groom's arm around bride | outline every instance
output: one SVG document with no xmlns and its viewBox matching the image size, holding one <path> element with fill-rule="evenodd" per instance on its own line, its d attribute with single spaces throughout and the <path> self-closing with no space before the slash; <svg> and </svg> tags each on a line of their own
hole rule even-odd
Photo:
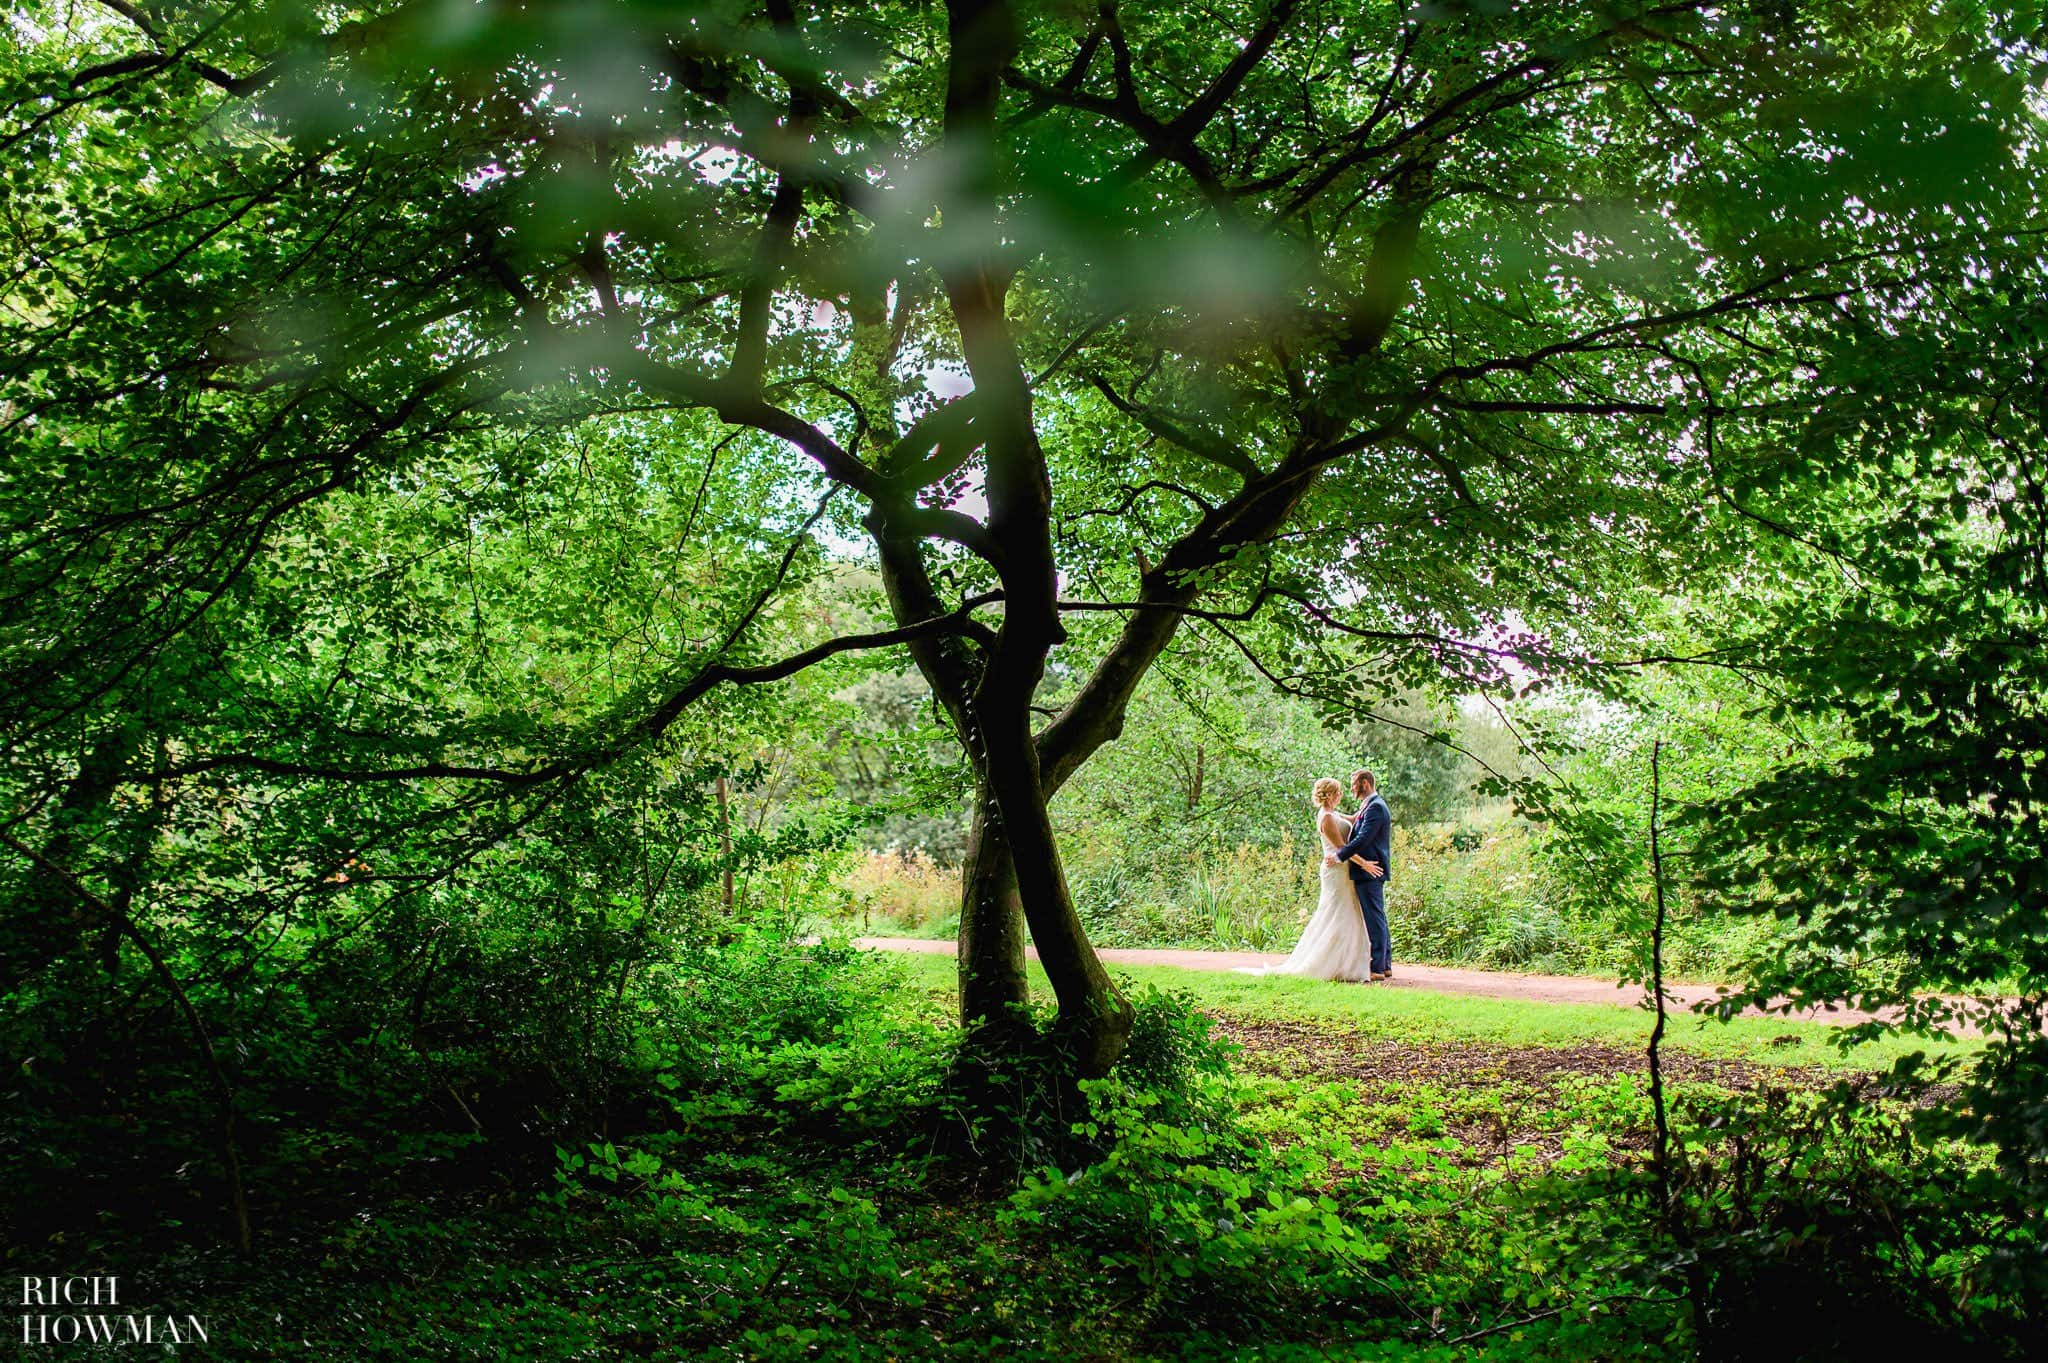
<svg viewBox="0 0 2048 1363">
<path fill-rule="evenodd" d="M 1363 801 L 1351 838 L 1330 856 L 1337 861 L 1348 861 L 1356 855 L 1363 863 L 1353 862 L 1349 872 L 1370 939 L 1372 980 L 1391 978 L 1391 946 L 1385 911 L 1385 890 L 1391 865 L 1391 814 L 1384 800 L 1378 797 L 1374 775 L 1363 769 L 1353 775 L 1353 790 Z"/>
<path fill-rule="evenodd" d="M 1383 878 L 1388 861 L 1388 846 L 1390 839 L 1390 816 L 1388 808 L 1383 801 L 1372 798 L 1358 816 L 1350 839 L 1341 847 L 1326 855 L 1327 863 L 1350 862 L 1350 874 L 1354 880 Z"/>
</svg>

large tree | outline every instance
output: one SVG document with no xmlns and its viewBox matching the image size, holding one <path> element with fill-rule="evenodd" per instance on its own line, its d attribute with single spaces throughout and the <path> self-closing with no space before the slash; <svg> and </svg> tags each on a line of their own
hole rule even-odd
<svg viewBox="0 0 2048 1363">
<path fill-rule="evenodd" d="M 843 9 L 791 0 L 632 3 L 105 4 L 17 6 L 1 94 L 10 237 L 0 403 L 9 449 L 4 723 L 42 762 L 37 858 L 52 877 L 84 856 L 80 812 L 144 781 L 232 771 L 269 782 L 452 783 L 473 807 L 568 787 L 660 738 L 722 686 L 773 681 L 842 651 L 906 645 L 963 746 L 978 785 L 960 934 L 961 1016 L 986 1047 L 1022 1042 L 1027 933 L 1059 997 L 1058 1041 L 1082 1073 L 1114 1062 L 1131 1017 L 1086 940 L 1064 878 L 1048 798 L 1120 730 L 1136 687 L 1180 631 L 1202 629 L 1286 686 L 1362 707 L 1402 686 L 1472 687 L 1635 660 L 1633 600 L 1696 576 L 1801 572 L 1837 486 L 1841 338 L 1938 305 L 1938 284 L 1989 253 L 2023 250 L 2036 216 L 2015 160 L 2035 58 L 2011 23 L 1966 5 L 1831 2 L 1406 4 L 1271 0 L 1149 7 L 970 0 Z M 540 722 L 515 710 L 370 730 L 302 703 L 229 733 L 183 720 L 177 752 L 117 717 L 218 646 L 207 622 L 327 498 L 405 484 L 451 449 L 534 432 L 626 442 L 650 479 L 710 449 L 703 479 L 789 534 L 866 538 L 895 622 L 764 654 L 798 546 L 778 550 L 704 631 L 680 631 L 586 714 Z M 347 657 L 297 683 L 306 698 L 335 694 Z"/>
</svg>

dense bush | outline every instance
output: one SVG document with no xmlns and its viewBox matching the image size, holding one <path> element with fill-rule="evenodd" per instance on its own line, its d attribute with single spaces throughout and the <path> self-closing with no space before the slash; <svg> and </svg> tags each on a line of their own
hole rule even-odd
<svg viewBox="0 0 2048 1363">
<path fill-rule="evenodd" d="M 1881 1356 L 2039 1357 L 2048 1344 L 2048 1323 L 2001 1269 L 2016 1253 L 2039 1254 L 2044 1237 L 2038 1218 L 1989 1179 L 1983 1152 L 1916 1138 L 1911 1113 L 1867 1083 L 1835 1090 L 1692 1095 L 1681 1107 L 1677 1191 L 1684 1253 L 1697 1257 L 1703 1352 L 1713 1360 L 1826 1360 Z"/>
<path fill-rule="evenodd" d="M 1286 950 L 1316 902 L 1316 864 L 1305 847 L 1286 835 L 1271 847 L 1245 843 L 1226 848 L 1198 847 L 1171 859 L 1154 862 L 1133 861 L 1106 839 L 1090 840 L 1073 869 L 1076 900 L 1092 939 L 1103 945 L 1197 947 L 1216 949 Z"/>
</svg>

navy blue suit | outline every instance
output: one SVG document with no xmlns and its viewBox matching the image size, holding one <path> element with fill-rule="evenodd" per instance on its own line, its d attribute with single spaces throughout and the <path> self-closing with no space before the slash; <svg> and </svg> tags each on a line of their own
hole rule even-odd
<svg viewBox="0 0 2048 1363">
<path fill-rule="evenodd" d="M 1386 802 L 1375 792 L 1361 807 L 1353 826 L 1352 836 L 1336 854 L 1340 861 L 1346 862 L 1368 931 L 1371 953 L 1371 969 L 1375 974 L 1391 971 L 1391 946 L 1386 917 L 1384 895 L 1391 876 L 1391 814 Z M 1355 854 L 1380 865 L 1383 875 L 1375 877 L 1348 859 Z"/>
</svg>

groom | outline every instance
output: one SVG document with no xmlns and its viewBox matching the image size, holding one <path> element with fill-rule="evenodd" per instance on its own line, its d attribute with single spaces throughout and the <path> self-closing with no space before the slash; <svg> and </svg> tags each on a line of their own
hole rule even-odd
<svg viewBox="0 0 2048 1363">
<path fill-rule="evenodd" d="M 1370 978 L 1375 981 L 1391 978 L 1391 952 L 1384 898 L 1390 867 L 1391 813 L 1385 801 L 1378 796 L 1374 774 L 1366 769 L 1352 773 L 1352 791 L 1361 802 L 1350 840 L 1343 847 L 1325 854 L 1326 865 L 1349 861 L 1349 871 L 1367 928 L 1371 952 Z"/>
</svg>

